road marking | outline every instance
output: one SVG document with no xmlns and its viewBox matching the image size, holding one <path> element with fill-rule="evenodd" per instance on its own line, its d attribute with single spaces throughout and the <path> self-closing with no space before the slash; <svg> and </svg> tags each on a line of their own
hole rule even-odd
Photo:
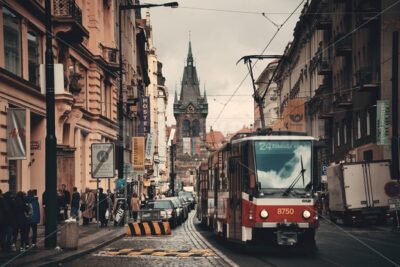
<svg viewBox="0 0 400 267">
<path fill-rule="evenodd" d="M 110 249 L 98 252 L 93 256 L 113 257 L 117 256 L 134 257 L 143 256 L 166 257 L 178 257 L 182 258 L 195 257 L 216 257 L 216 254 L 210 249 L 191 249 L 187 250 L 167 249 L 159 249 L 147 248 L 139 249 L 123 248 L 121 249 Z"/>
</svg>

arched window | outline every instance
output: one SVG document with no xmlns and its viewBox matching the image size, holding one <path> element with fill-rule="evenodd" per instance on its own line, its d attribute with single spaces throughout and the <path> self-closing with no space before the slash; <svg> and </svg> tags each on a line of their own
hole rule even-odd
<svg viewBox="0 0 400 267">
<path fill-rule="evenodd" d="M 190 135 L 190 122 L 189 120 L 185 120 L 183 121 L 182 130 L 182 137 L 189 137 Z"/>
<path fill-rule="evenodd" d="M 200 124 L 198 120 L 194 120 L 192 123 L 192 136 L 195 137 L 199 136 L 200 132 Z"/>
</svg>

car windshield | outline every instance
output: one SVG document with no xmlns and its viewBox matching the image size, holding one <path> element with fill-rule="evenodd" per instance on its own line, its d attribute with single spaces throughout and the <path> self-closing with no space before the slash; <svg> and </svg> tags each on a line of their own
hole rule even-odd
<svg viewBox="0 0 400 267">
<path fill-rule="evenodd" d="M 298 176 L 301 176 L 295 184 L 293 188 L 296 189 L 304 189 L 306 185 L 310 183 L 311 179 L 311 141 L 289 140 L 276 140 L 271 141 L 255 141 L 255 151 L 256 169 L 259 183 L 260 183 L 262 191 L 269 193 L 282 190 L 273 190 L 276 189 L 286 189 L 295 181 Z M 304 183 L 301 174 L 302 166 L 304 170 Z"/>
<path fill-rule="evenodd" d="M 173 202 L 169 201 L 163 200 L 165 201 L 155 201 L 153 205 L 153 208 L 158 209 L 171 209 L 172 207 L 172 203 Z"/>
</svg>

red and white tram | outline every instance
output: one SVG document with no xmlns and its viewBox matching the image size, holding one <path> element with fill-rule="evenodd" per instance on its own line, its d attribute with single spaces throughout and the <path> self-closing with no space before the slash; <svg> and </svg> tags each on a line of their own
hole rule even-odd
<svg viewBox="0 0 400 267">
<path fill-rule="evenodd" d="M 198 217 L 201 222 L 229 240 L 244 242 L 252 242 L 266 244 L 293 245 L 300 243 L 315 245 L 315 234 L 318 227 L 317 199 L 313 193 L 319 181 L 313 176 L 314 158 L 314 138 L 297 133 L 268 131 L 270 132 L 262 134 L 242 134 L 234 138 L 227 144 L 209 156 L 208 161 L 201 164 L 198 170 Z"/>
</svg>

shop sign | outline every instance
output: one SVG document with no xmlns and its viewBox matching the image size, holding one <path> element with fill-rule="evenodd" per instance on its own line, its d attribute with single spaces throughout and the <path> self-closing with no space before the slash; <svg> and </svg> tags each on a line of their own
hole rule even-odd
<svg viewBox="0 0 400 267">
<path fill-rule="evenodd" d="M 8 108 L 7 111 L 7 160 L 17 160 L 26 159 L 26 109 L 20 108 Z"/>
<path fill-rule="evenodd" d="M 133 154 L 133 169 L 135 173 L 138 172 L 144 172 L 145 170 L 144 163 L 144 156 L 145 152 L 144 149 L 145 149 L 144 145 L 145 141 L 144 137 L 134 137 L 132 138 L 133 148 L 132 150 Z"/>
<path fill-rule="evenodd" d="M 388 137 L 389 133 L 389 122 L 390 118 L 389 109 L 389 104 L 388 100 L 378 100 L 377 103 L 377 107 L 376 126 L 377 124 L 376 131 L 376 139 L 377 137 L 376 143 L 379 145 L 389 145 Z"/>
<path fill-rule="evenodd" d="M 30 149 L 33 150 L 40 150 L 41 148 L 41 142 L 39 141 L 31 141 L 30 145 Z"/>
<path fill-rule="evenodd" d="M 150 107 L 150 101 L 148 96 L 144 96 L 139 98 L 140 113 L 139 132 L 141 134 L 146 134 L 150 132 L 150 125 L 151 121 L 150 116 L 151 118 Z"/>
</svg>

